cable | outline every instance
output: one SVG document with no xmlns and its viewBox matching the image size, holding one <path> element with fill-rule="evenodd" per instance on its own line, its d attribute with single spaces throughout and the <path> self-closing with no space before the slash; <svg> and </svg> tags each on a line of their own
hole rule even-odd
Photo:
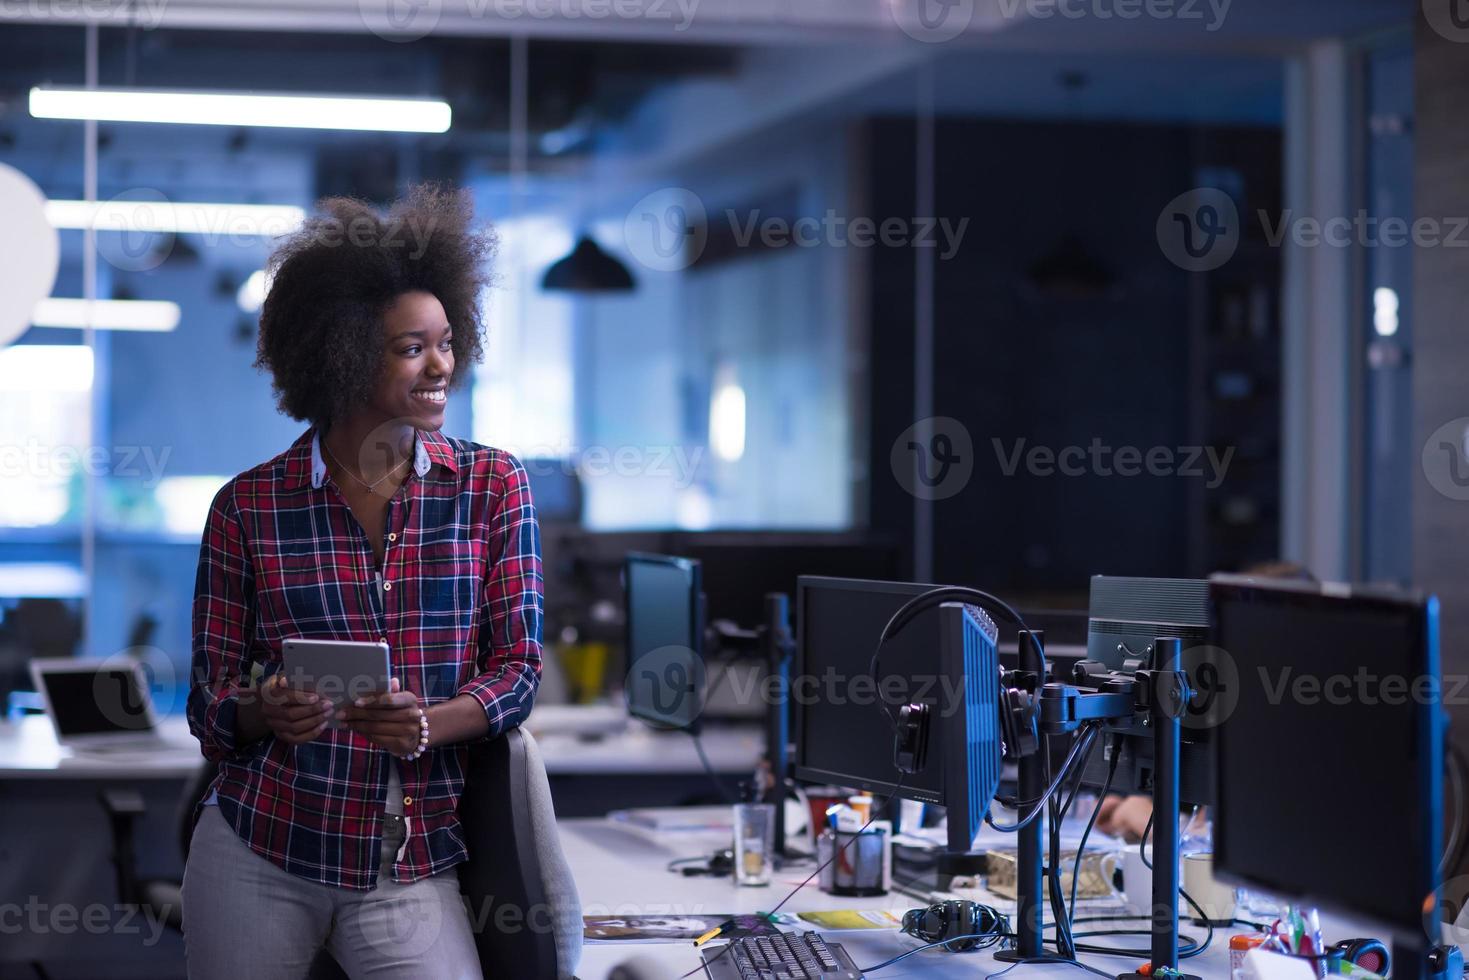
<svg viewBox="0 0 1469 980">
<path fill-rule="evenodd" d="M 1093 722 L 1088 729 L 1084 727 L 1080 741 L 1081 754 L 1074 770 L 1075 781 L 1064 803 L 1058 804 L 1058 798 L 1053 798 L 1050 803 L 1052 818 L 1049 827 L 1048 879 L 1050 901 L 1057 939 L 1057 954 L 1067 958 L 1075 958 L 1075 949 L 1071 934 L 1071 922 L 1065 899 L 1060 872 L 1061 850 L 1061 827 L 1079 791 L 1085 775 L 1085 771 L 1100 736 L 1101 722 Z M 1062 784 L 1070 776 L 1063 774 Z"/>
<path fill-rule="evenodd" d="M 1177 891 L 1194 910 L 1206 925 L 1207 933 L 1203 944 L 1185 953 L 1181 949 L 1178 955 L 1180 959 L 1196 956 L 1206 951 L 1212 943 L 1214 928 L 1212 921 L 1199 904 L 1180 886 Z M 1139 855 L 1145 866 L 1151 870 L 1154 866 L 1147 855 L 1146 847 L 1153 828 L 1156 810 L 1150 816 L 1139 844 Z"/>
<path fill-rule="evenodd" d="M 692 731 L 689 731 L 699 759 L 707 775 L 726 803 L 733 805 L 737 802 L 730 794 L 719 778 L 706 754 L 700 735 Z"/>
<path fill-rule="evenodd" d="M 946 939 L 915 947 L 874 966 L 859 968 L 861 973 L 872 973 L 892 965 L 910 955 L 930 949 L 943 946 L 948 946 L 956 942 L 982 939 L 983 943 L 973 948 L 978 949 L 989 948 L 1004 939 L 1009 938 L 1012 934 L 1000 932 L 992 932 L 981 934 L 973 934 Z"/>
<path fill-rule="evenodd" d="M 1075 779 L 1071 791 L 1061 808 L 1061 813 L 1063 817 L 1070 811 L 1084 781 L 1086 768 L 1090 761 L 1090 757 L 1096 746 L 1096 740 L 1100 735 L 1102 722 L 1094 722 L 1092 726 L 1092 740 L 1085 750 L 1083 755 L 1073 773 Z"/>
<path fill-rule="evenodd" d="M 1133 959 L 1150 957 L 1152 951 L 1148 948 L 1128 948 L 1079 943 L 1075 945 L 1079 953 L 1088 955 L 1117 956 Z M 1198 955 L 1204 951 L 1204 947 L 1191 937 L 1180 933 L 1179 959 L 1185 959 Z M 1080 938 L 1111 935 L 1151 936 L 1151 930 L 1098 930 L 1075 935 Z M 1185 947 L 1183 943 L 1186 939 L 1189 945 Z"/>
<path fill-rule="evenodd" d="M 1040 814 L 1044 811 L 1044 805 L 1051 797 L 1062 781 L 1066 779 L 1070 773 L 1083 742 L 1078 740 L 1063 763 L 1059 778 L 1052 781 L 1043 795 L 1035 803 L 1035 808 L 1025 817 L 1015 824 L 1004 826 L 995 823 L 991 814 L 986 814 L 986 822 L 995 830 L 1004 833 L 1015 833 L 1027 826 Z"/>
<path fill-rule="evenodd" d="M 1105 800 L 1113 781 L 1121 756 L 1120 747 L 1114 743 L 1112 757 L 1097 802 L 1080 839 L 1073 868 L 1073 877 L 1070 894 L 1069 908 L 1074 916 L 1076 907 L 1079 876 L 1086 844 L 1100 813 L 1102 801 Z M 1070 924 L 1075 925 L 1079 920 L 1073 918 Z"/>
<path fill-rule="evenodd" d="M 1064 960 L 1052 957 L 1036 957 L 1017 961 L 1003 970 L 987 975 L 983 980 L 995 980 L 1019 966 L 1037 964 L 1057 964 L 1073 966 L 1087 971 L 1093 974 L 1104 977 L 1108 980 L 1115 980 L 1114 975 L 1110 973 L 1080 962 L 1076 960 Z"/>
</svg>

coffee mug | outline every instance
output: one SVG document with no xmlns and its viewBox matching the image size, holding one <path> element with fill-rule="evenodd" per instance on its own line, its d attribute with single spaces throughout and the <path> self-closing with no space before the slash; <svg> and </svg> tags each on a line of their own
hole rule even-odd
<svg viewBox="0 0 1469 980">
<path fill-rule="evenodd" d="M 1132 845 L 1122 850 L 1105 855 L 1103 861 L 1103 873 L 1114 883 L 1114 890 L 1130 914 L 1145 917 L 1151 916 L 1153 903 L 1152 888 L 1152 869 L 1144 862 L 1138 846 Z M 1151 845 L 1148 849 L 1148 862 L 1153 859 Z M 1121 881 L 1120 888 L 1117 884 L 1119 870 Z"/>
<path fill-rule="evenodd" d="M 1214 876 L 1212 868 L 1212 852 L 1197 852 L 1184 855 L 1182 861 L 1183 888 L 1204 913 L 1205 918 L 1213 925 L 1226 925 L 1233 921 L 1236 914 L 1236 893 L 1233 888 L 1218 881 Z M 1189 906 L 1187 914 L 1192 917 L 1198 916 L 1198 911 Z"/>
<path fill-rule="evenodd" d="M 1181 881 L 1183 888 L 1200 907 L 1210 921 L 1217 925 L 1226 924 L 1233 920 L 1236 909 L 1235 891 L 1215 880 L 1212 870 L 1212 853 L 1200 852 L 1181 856 Z M 1115 890 L 1128 911 L 1137 916 L 1151 916 L 1153 896 L 1152 870 L 1144 861 L 1138 847 L 1130 846 L 1124 850 L 1106 855 L 1103 860 L 1104 873 L 1115 882 L 1120 868 L 1121 886 Z M 1179 915 L 1194 919 L 1199 913 L 1179 896 Z M 1148 847 L 1148 861 L 1153 859 L 1152 847 Z"/>
</svg>

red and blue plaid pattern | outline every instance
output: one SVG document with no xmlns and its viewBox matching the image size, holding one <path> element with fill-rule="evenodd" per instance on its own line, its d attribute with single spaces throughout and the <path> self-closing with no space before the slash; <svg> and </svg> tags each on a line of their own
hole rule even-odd
<svg viewBox="0 0 1469 980">
<path fill-rule="evenodd" d="M 427 706 L 467 693 L 484 705 L 491 737 L 522 723 L 531 708 L 540 676 L 543 594 L 538 526 L 524 468 L 510 453 L 429 432 L 418 432 L 415 467 L 389 505 L 385 525 L 384 592 L 375 587 L 375 557 L 366 536 L 322 466 L 315 431 L 309 429 L 285 453 L 232 479 L 213 500 L 201 546 L 193 611 L 193 672 L 187 719 L 207 758 L 220 764 L 214 787 L 222 814 L 254 851 L 296 876 L 345 889 L 371 890 L 377 881 L 388 766 L 399 765 L 410 835 L 393 872 L 396 881 L 411 882 L 452 867 L 467 856 L 456 813 L 468 754 L 464 744 L 436 747 L 412 763 L 402 763 L 355 732 L 327 729 L 313 743 L 292 747 L 270 735 L 243 745 L 234 736 L 239 691 L 279 670 L 285 638 L 384 641 L 390 646 L 394 675 Z"/>
</svg>

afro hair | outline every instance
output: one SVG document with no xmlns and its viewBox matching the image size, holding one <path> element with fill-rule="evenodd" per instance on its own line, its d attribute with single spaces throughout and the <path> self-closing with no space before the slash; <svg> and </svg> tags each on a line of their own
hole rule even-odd
<svg viewBox="0 0 1469 980">
<path fill-rule="evenodd" d="M 490 228 L 474 229 L 471 194 L 430 184 L 415 186 L 383 216 L 364 201 L 341 197 L 320 200 L 316 213 L 274 250 L 266 270 L 271 282 L 260 319 L 256 366 L 268 370 L 281 412 L 321 427 L 366 403 L 382 369 L 384 345 L 383 313 L 404 293 L 424 291 L 438 298 L 451 324 L 455 368 L 449 387 L 456 387 L 483 355 L 484 335 L 481 296 L 490 282 L 490 262 L 497 242 Z"/>
</svg>

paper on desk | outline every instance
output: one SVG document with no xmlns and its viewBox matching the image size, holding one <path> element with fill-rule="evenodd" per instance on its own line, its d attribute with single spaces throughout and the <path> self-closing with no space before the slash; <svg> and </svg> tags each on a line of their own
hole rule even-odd
<svg viewBox="0 0 1469 980">
<path fill-rule="evenodd" d="M 711 930 L 724 925 L 734 918 L 753 918 L 749 916 L 737 917 L 731 914 L 693 914 L 660 916 L 647 915 L 635 916 L 584 916 L 584 939 L 590 942 L 617 942 L 621 943 L 693 941 Z M 775 916 L 774 924 L 783 927 L 795 927 L 799 921 L 792 915 L 782 913 Z M 737 929 L 726 929 L 720 938 L 734 938 L 754 933 Z"/>
<path fill-rule="evenodd" d="M 796 914 L 801 921 L 825 930 L 847 930 L 894 929 L 901 926 L 901 913 L 883 910 L 834 910 L 803 912 Z"/>
<path fill-rule="evenodd" d="M 729 805 L 718 806 L 663 807 L 615 810 L 608 814 L 608 820 L 662 833 L 714 831 L 734 831 L 733 810 Z"/>
</svg>

